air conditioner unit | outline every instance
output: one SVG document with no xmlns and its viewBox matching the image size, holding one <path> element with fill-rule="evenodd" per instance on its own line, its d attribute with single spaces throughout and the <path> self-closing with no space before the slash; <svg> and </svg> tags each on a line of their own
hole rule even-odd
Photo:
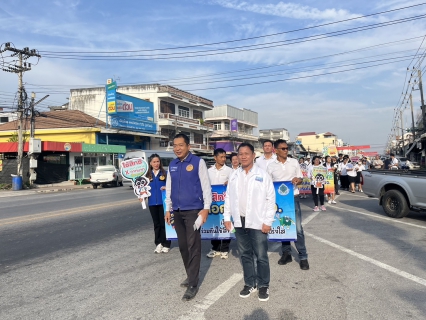
<svg viewBox="0 0 426 320">
<path fill-rule="evenodd" d="M 39 139 L 30 138 L 29 145 L 29 153 L 33 154 L 34 153 L 41 153 L 41 140 Z"/>
</svg>

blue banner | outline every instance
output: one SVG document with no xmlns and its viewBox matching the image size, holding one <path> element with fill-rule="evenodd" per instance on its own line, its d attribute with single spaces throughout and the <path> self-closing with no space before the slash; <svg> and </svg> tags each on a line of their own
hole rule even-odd
<svg viewBox="0 0 426 320">
<path fill-rule="evenodd" d="M 115 114 L 117 113 L 116 98 L 116 86 L 117 88 L 116 82 L 112 82 L 111 84 L 106 85 L 106 103 L 107 113 L 110 115 Z"/>
<path fill-rule="evenodd" d="M 273 223 L 268 237 L 270 241 L 295 241 L 297 238 L 296 227 L 294 198 L 293 191 L 293 186 L 291 182 L 274 182 L 276 197 L 276 208 L 275 219 Z M 220 185 L 212 185 L 212 203 L 207 221 L 200 229 L 202 240 L 235 239 L 235 234 L 228 232 L 224 226 L 224 220 L 223 216 L 225 195 L 226 195 L 226 186 Z M 177 240 L 177 236 L 173 224 L 173 214 L 171 211 L 172 219 L 172 223 L 170 226 L 166 224 L 166 235 L 168 240 Z M 163 190 L 163 203 L 165 209 L 166 207 L 165 202 L 166 192 Z"/>
</svg>

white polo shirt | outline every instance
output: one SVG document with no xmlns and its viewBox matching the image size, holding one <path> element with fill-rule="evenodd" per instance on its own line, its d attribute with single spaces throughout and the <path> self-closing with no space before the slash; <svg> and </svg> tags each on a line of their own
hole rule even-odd
<svg viewBox="0 0 426 320">
<path fill-rule="evenodd" d="M 265 171 L 267 171 L 267 166 L 275 160 L 277 159 L 276 154 L 273 153 L 271 157 L 272 158 L 266 159 L 264 155 L 263 155 L 256 159 L 256 165 L 263 169 Z"/>
<path fill-rule="evenodd" d="M 211 185 L 222 185 L 229 180 L 230 175 L 235 171 L 231 168 L 225 165 L 223 166 L 219 169 L 217 169 L 216 164 L 211 167 L 208 170 L 209 177 Z"/>
<path fill-rule="evenodd" d="M 270 176 L 271 176 L 273 181 L 291 181 L 294 177 L 298 178 L 303 179 L 303 174 L 300 167 L 298 160 L 288 157 L 284 163 L 283 163 L 276 159 L 268 164 L 267 171 Z M 294 194 L 295 196 L 299 194 L 299 189 L 298 191 L 297 185 L 293 185 Z"/>
</svg>

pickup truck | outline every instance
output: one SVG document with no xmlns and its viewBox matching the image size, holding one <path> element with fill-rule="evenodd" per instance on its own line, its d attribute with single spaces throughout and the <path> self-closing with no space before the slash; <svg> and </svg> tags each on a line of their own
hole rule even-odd
<svg viewBox="0 0 426 320">
<path fill-rule="evenodd" d="M 90 181 L 94 189 L 96 189 L 99 185 L 104 186 L 108 184 L 109 184 L 113 185 L 117 187 L 119 186 L 123 186 L 123 179 L 121 174 L 117 168 L 115 166 L 111 165 L 106 165 L 102 166 L 97 166 L 95 172 L 90 174 Z"/>
<path fill-rule="evenodd" d="M 383 208 L 384 212 L 389 216 L 395 218 L 403 218 L 411 211 L 426 212 L 426 171 L 390 170 L 369 170 L 363 172 L 363 190 L 366 195 L 370 197 L 375 197 L 379 199 L 379 203 Z"/>
</svg>

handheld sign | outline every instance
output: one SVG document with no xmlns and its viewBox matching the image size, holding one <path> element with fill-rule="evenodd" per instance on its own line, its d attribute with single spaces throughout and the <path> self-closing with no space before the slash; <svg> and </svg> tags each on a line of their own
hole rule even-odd
<svg viewBox="0 0 426 320">
<path fill-rule="evenodd" d="M 146 210 L 145 198 L 151 196 L 149 183 L 149 179 L 145 177 L 148 170 L 148 163 L 142 158 L 135 158 L 123 161 L 122 161 L 120 165 L 120 170 L 122 175 L 124 179 L 132 181 L 133 188 L 135 194 L 142 203 L 142 208 Z"/>
</svg>

